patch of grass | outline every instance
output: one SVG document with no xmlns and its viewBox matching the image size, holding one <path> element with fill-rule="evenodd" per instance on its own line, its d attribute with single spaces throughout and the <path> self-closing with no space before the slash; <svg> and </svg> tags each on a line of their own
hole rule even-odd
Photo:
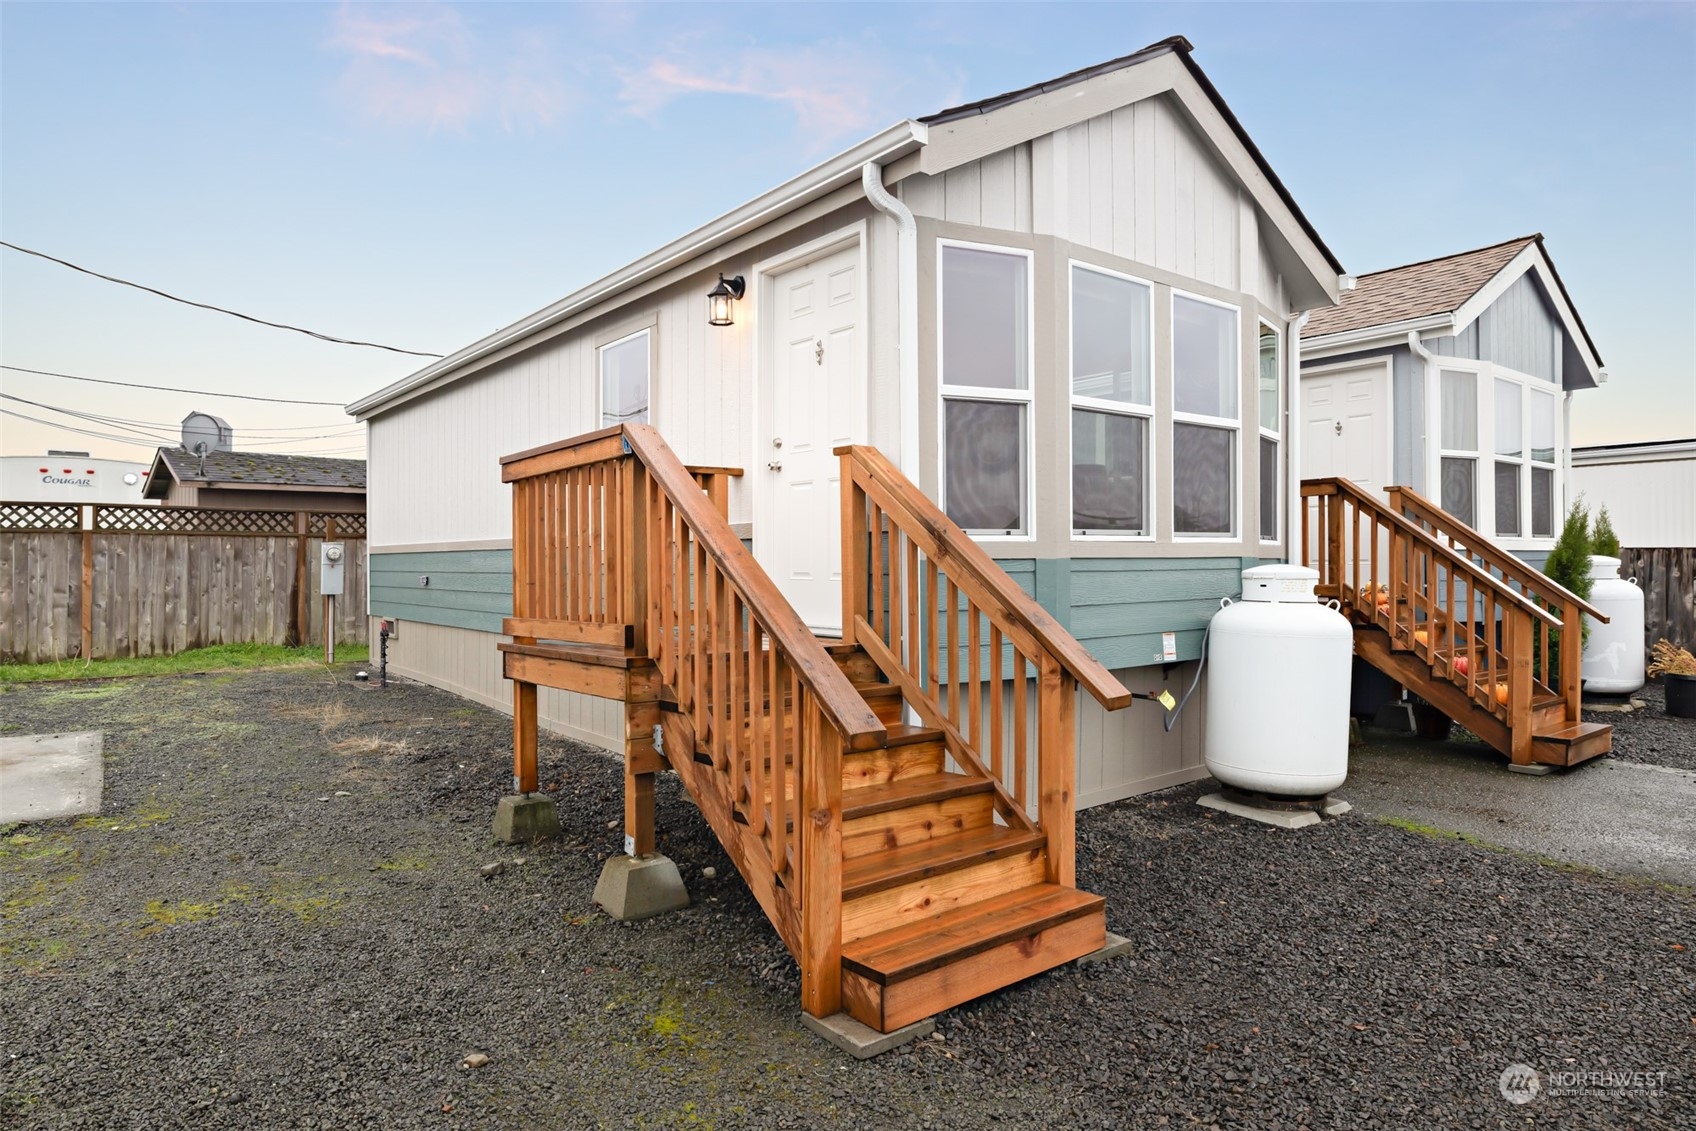
<svg viewBox="0 0 1696 1131">
<path fill-rule="evenodd" d="M 1506 851 L 1503 847 L 1467 833 L 1424 824 L 1405 818 L 1381 817 L 1380 822 L 1405 831 L 1432 838 L 1453 840 L 1491 851 Z"/>
<path fill-rule="evenodd" d="M 261 644 L 231 644 L 191 650 L 171 655 L 86 661 L 75 659 L 43 664 L 0 664 L 0 684 L 218 672 L 249 669 L 322 666 L 323 650 L 317 646 L 295 648 Z M 369 660 L 369 649 L 363 645 L 337 645 L 337 661 L 353 663 Z"/>
<path fill-rule="evenodd" d="M 144 909 L 147 915 L 157 923 L 168 926 L 183 923 L 201 922 L 212 918 L 217 914 L 219 905 L 215 902 L 201 903 L 155 899 L 147 902 Z"/>
<path fill-rule="evenodd" d="M 109 832 L 137 831 L 171 819 L 174 813 L 160 806 L 151 796 L 127 812 L 106 816 L 84 816 L 75 822 L 76 829 L 96 829 Z"/>
</svg>

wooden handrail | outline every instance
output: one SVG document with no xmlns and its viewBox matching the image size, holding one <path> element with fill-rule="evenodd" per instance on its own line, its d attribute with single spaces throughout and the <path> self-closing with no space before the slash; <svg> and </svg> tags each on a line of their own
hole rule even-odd
<svg viewBox="0 0 1696 1131">
<path fill-rule="evenodd" d="M 1437 532 L 1457 542 L 1468 552 L 1483 558 L 1489 567 L 1500 570 L 1504 578 L 1519 584 L 1528 591 L 1534 589 L 1545 593 L 1604 623 L 1608 622 L 1608 616 L 1598 608 L 1512 555 L 1498 550 L 1480 533 L 1412 490 L 1402 486 L 1393 486 L 1387 489 L 1392 507 L 1399 512 L 1412 512 L 1418 522 L 1427 523 Z"/>
<path fill-rule="evenodd" d="M 1115 710 L 1129 705 L 1133 695 L 1092 654 L 1014 582 L 972 538 L 966 534 L 889 462 L 880 450 L 870 446 L 848 445 L 834 448 L 835 455 L 846 458 L 900 502 L 937 546 L 936 561 L 955 563 L 974 589 L 986 613 L 999 614 L 1024 631 L 1106 709 Z"/>
<path fill-rule="evenodd" d="M 1344 495 L 1360 509 L 1371 513 L 1380 521 L 1408 535 L 1427 547 L 1446 563 L 1459 570 L 1483 587 L 1488 588 L 1510 605 L 1555 628 L 1561 627 L 1561 619 L 1515 590 L 1502 579 L 1490 573 L 1458 551 L 1440 541 L 1428 531 L 1391 509 L 1387 503 L 1348 480 L 1337 477 L 1303 480 L 1301 492 L 1303 498 L 1331 495 Z"/>
<path fill-rule="evenodd" d="M 684 517 L 726 579 L 739 590 L 755 619 L 783 650 L 816 698 L 825 716 L 841 734 L 846 750 L 872 749 L 887 743 L 887 730 L 808 627 L 700 489 L 679 458 L 654 428 L 645 424 L 623 425 L 625 442 Z"/>
</svg>

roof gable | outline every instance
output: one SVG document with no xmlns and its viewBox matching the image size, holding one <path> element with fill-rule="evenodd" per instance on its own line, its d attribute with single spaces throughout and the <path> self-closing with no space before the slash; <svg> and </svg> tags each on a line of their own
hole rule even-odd
<svg viewBox="0 0 1696 1131">
<path fill-rule="evenodd" d="M 1432 315 L 1453 313 L 1459 309 L 1540 236 L 1527 236 L 1479 249 L 1358 276 L 1355 289 L 1342 294 L 1338 306 L 1313 312 L 1303 333 L 1309 340 L 1334 333 L 1403 322 Z"/>
</svg>

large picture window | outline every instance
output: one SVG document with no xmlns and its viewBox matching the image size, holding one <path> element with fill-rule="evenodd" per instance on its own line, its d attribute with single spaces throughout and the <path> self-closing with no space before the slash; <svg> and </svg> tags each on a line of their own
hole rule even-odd
<svg viewBox="0 0 1696 1131">
<path fill-rule="evenodd" d="M 1277 329 L 1262 321 L 1259 332 L 1258 371 L 1257 381 L 1259 424 L 1259 523 L 1261 541 L 1274 542 L 1279 538 L 1280 465 L 1279 457 L 1281 397 L 1280 377 L 1281 373 L 1280 336 Z"/>
<path fill-rule="evenodd" d="M 942 390 L 943 505 L 950 518 L 969 533 L 994 535 L 1029 534 L 1029 435 L 1031 404 L 1031 261 L 1028 252 L 943 243 L 940 249 L 940 369 Z"/>
<path fill-rule="evenodd" d="M 601 390 L 601 423 L 603 427 L 649 421 L 650 391 L 650 331 L 645 329 L 603 347 L 600 352 Z"/>
<path fill-rule="evenodd" d="M 1072 528 L 1075 534 L 1138 537 L 1151 534 L 1148 518 L 1150 452 L 1149 438 L 1153 408 L 1152 375 L 1152 288 L 1139 280 L 1073 263 L 1071 273 Z"/>
<path fill-rule="evenodd" d="M 1442 369 L 1440 375 L 1441 415 L 1440 504 L 1444 510 L 1468 526 L 1476 526 L 1478 422 L 1477 375 L 1468 371 Z"/>
<path fill-rule="evenodd" d="M 1240 410 L 1239 312 L 1233 307 L 1174 292 L 1172 300 L 1173 394 L 1173 528 L 1176 535 L 1235 537 L 1237 529 Z"/>
</svg>

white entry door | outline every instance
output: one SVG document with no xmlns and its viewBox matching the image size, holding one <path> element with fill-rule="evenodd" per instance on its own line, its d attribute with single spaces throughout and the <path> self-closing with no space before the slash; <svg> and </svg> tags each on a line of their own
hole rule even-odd
<svg viewBox="0 0 1696 1131">
<path fill-rule="evenodd" d="M 1348 479 L 1363 489 L 1381 497 L 1393 479 L 1393 438 L 1390 425 L 1391 402 L 1389 365 L 1383 360 L 1352 367 L 1332 369 L 1302 378 L 1302 479 L 1337 477 Z M 1370 544 L 1354 546 L 1354 573 L 1346 579 L 1353 589 L 1364 586 L 1371 575 Z M 1323 532 L 1316 527 L 1310 531 L 1309 562 L 1315 561 Z M 1378 561 L 1387 561 L 1387 533 L 1380 541 Z"/>
<path fill-rule="evenodd" d="M 759 389 L 754 554 L 809 626 L 829 636 L 841 632 L 840 472 L 833 447 L 861 441 L 866 416 L 860 251 L 856 245 L 771 275 Z"/>
<path fill-rule="evenodd" d="M 1388 366 L 1382 360 L 1360 366 L 1324 372 L 1302 378 L 1302 475 L 1304 479 L 1336 476 L 1348 479 L 1363 488 L 1381 493 L 1390 485 L 1393 473 Z"/>
</svg>

